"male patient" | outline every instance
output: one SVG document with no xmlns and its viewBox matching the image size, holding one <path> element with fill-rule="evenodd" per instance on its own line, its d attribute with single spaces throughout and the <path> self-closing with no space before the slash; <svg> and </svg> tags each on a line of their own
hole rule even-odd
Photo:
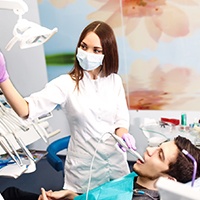
<svg viewBox="0 0 200 200">
<path fill-rule="evenodd" d="M 182 151 L 184 149 L 190 153 L 196 160 L 198 166 L 196 178 L 200 176 L 200 149 L 196 148 L 188 139 L 178 136 L 172 141 L 164 142 L 158 147 L 148 147 L 145 152 L 143 157 L 144 159 L 144 164 L 139 160 L 134 164 L 133 168 L 134 172 L 120 179 L 115 180 L 111 181 L 91 190 L 87 193 L 82 195 L 78 195 L 73 192 L 68 190 L 52 191 L 46 191 L 41 188 L 42 194 L 37 196 L 32 195 L 35 197 L 31 200 L 67 200 L 76 199 L 74 200 L 86 199 L 86 195 L 89 200 L 98 199 L 110 199 L 108 200 L 117 199 L 132 199 L 136 200 L 143 199 L 151 200 L 153 199 L 157 200 L 160 199 L 157 189 L 155 186 L 155 184 L 159 177 L 163 177 L 184 183 L 186 183 L 192 180 L 193 172 L 193 164 L 192 160 L 183 154 Z M 10 198 L 8 194 L 10 190 L 17 188 L 7 188 L 2 194 L 5 200 L 22 200 L 26 198 L 19 198 L 21 197 Z M 23 190 L 19 192 L 23 194 Z M 29 194 L 29 200 L 31 195 Z"/>
</svg>

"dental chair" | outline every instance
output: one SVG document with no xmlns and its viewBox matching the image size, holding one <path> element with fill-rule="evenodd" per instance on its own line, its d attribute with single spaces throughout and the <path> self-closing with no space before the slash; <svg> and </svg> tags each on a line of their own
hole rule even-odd
<svg viewBox="0 0 200 200">
<path fill-rule="evenodd" d="M 46 155 L 47 160 L 52 167 L 57 171 L 63 171 L 64 173 L 64 165 L 63 161 L 57 154 L 61 151 L 68 148 L 69 140 L 70 140 L 70 136 L 66 136 L 66 137 L 61 138 L 51 143 L 47 148 L 47 157 Z"/>
</svg>

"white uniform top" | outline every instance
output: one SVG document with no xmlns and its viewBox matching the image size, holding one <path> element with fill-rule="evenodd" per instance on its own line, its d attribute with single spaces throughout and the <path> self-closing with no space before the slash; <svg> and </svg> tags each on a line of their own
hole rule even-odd
<svg viewBox="0 0 200 200">
<path fill-rule="evenodd" d="M 4 199 L 0 193 L 0 200 L 4 200 Z"/>
<path fill-rule="evenodd" d="M 92 172 L 91 189 L 103 183 L 112 179 L 118 178 L 129 173 L 129 169 L 126 160 L 125 154 L 115 146 L 116 142 L 107 132 L 114 132 L 116 128 L 120 127 L 129 128 L 129 115 L 123 85 L 120 76 L 114 73 L 106 77 L 99 77 L 95 80 L 91 79 L 89 73 L 85 71 L 83 79 L 79 83 L 80 90 L 75 89 L 75 83 L 68 74 L 62 75 L 48 83 L 44 89 L 38 92 L 25 99 L 29 102 L 29 118 L 33 119 L 54 109 L 58 103 L 60 104 L 69 122 L 71 136 L 65 164 L 65 179 L 64 188 L 80 193 L 86 192 L 88 182 L 90 165 L 95 150 L 97 147 L 97 152 L 94 161 Z"/>
</svg>

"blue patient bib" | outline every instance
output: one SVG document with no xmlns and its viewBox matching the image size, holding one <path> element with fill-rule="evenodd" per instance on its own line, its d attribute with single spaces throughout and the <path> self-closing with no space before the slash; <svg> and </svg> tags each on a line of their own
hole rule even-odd
<svg viewBox="0 0 200 200">
<path fill-rule="evenodd" d="M 133 186 L 134 178 L 138 175 L 134 172 L 131 173 L 121 178 L 108 182 L 93 189 L 89 191 L 88 196 L 88 200 L 130 200 L 132 199 L 133 191 Z M 85 194 L 75 197 L 75 200 L 86 200 L 86 192 Z"/>
</svg>

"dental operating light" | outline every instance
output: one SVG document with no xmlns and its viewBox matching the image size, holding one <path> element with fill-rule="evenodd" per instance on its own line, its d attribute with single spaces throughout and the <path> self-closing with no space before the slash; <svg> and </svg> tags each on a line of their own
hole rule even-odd
<svg viewBox="0 0 200 200">
<path fill-rule="evenodd" d="M 13 10 L 13 12 L 19 16 L 19 18 L 13 30 L 13 37 L 8 43 L 5 48 L 8 51 L 14 46 L 16 42 L 20 42 L 19 46 L 20 46 L 21 49 L 29 48 L 41 45 L 42 44 L 49 40 L 58 30 L 59 29 L 55 28 L 51 30 L 47 28 L 43 27 L 36 23 L 29 21 L 25 19 L 22 19 L 22 15 L 27 12 L 28 12 L 28 7 L 26 3 L 22 0 L 0 0 L 0 9 L 4 9 Z"/>
</svg>

